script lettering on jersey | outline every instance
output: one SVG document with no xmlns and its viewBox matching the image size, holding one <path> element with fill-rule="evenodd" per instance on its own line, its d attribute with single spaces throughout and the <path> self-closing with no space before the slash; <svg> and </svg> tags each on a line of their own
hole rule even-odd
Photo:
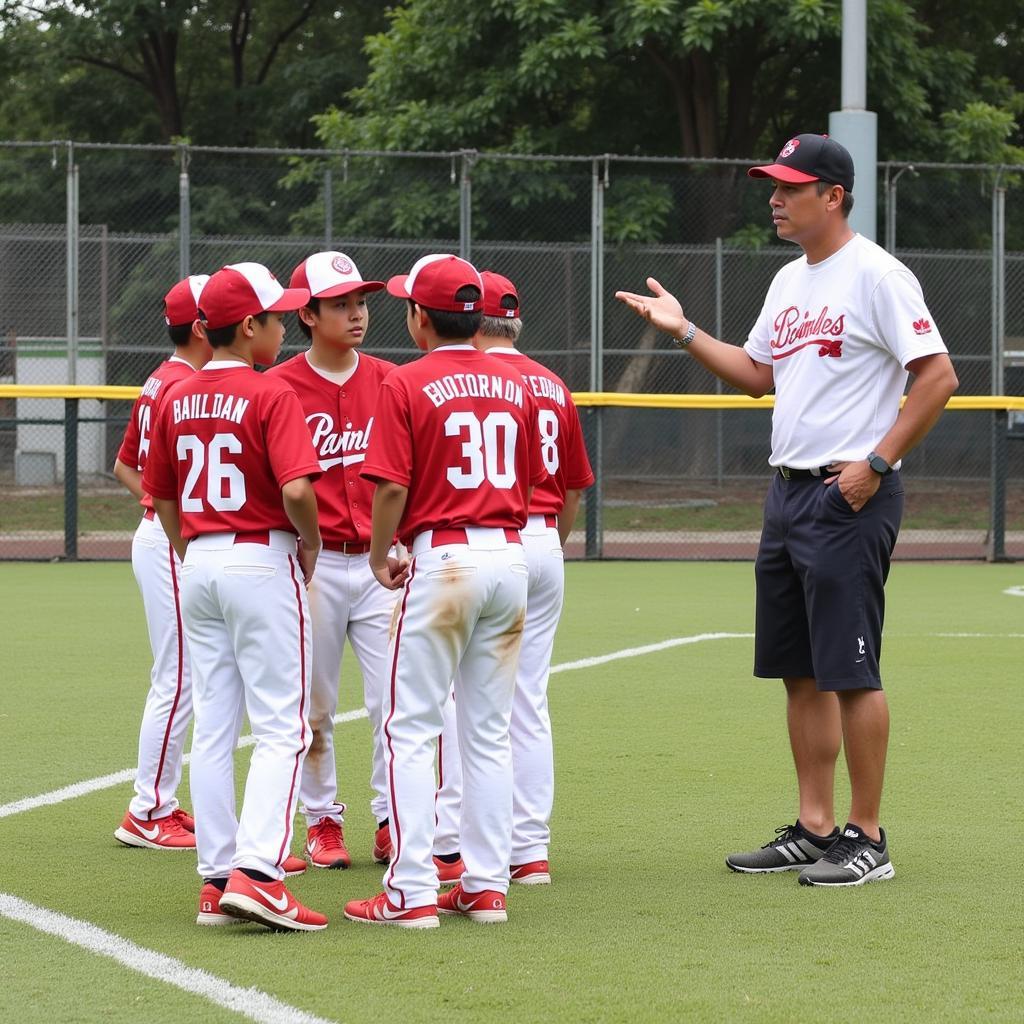
<svg viewBox="0 0 1024 1024">
<path fill-rule="evenodd" d="M 149 377 L 145 383 L 141 391 L 141 396 L 153 400 L 155 400 L 163 383 L 158 377 Z"/>
<path fill-rule="evenodd" d="M 457 373 L 443 376 L 422 386 L 423 392 L 435 406 L 439 407 L 448 401 L 466 397 L 500 399 L 522 408 L 524 401 L 522 386 L 499 375 L 468 373 Z"/>
<path fill-rule="evenodd" d="M 842 354 L 842 337 L 845 331 L 845 315 L 830 316 L 827 304 L 813 319 L 808 311 L 801 314 L 799 307 L 791 306 L 785 309 L 776 316 L 773 326 L 775 332 L 770 341 L 773 359 L 785 358 L 808 346 L 818 346 L 818 355 L 839 358 Z"/>
<path fill-rule="evenodd" d="M 349 420 L 342 431 L 336 431 L 333 417 L 328 412 L 317 412 L 306 417 L 306 422 L 310 429 L 312 442 L 320 460 L 321 469 L 325 471 L 332 466 L 340 464 L 347 465 L 364 461 L 374 420 L 372 415 L 368 420 L 364 429 L 353 429 L 353 425 Z"/>
<path fill-rule="evenodd" d="M 537 375 L 524 375 L 524 378 L 529 385 L 534 396 L 551 400 L 561 407 L 565 407 L 566 401 L 564 389 L 549 378 Z"/>
<path fill-rule="evenodd" d="M 239 425 L 251 401 L 229 394 L 214 393 L 212 394 L 195 394 L 172 399 L 172 411 L 175 424 L 191 419 L 222 419 Z"/>
</svg>

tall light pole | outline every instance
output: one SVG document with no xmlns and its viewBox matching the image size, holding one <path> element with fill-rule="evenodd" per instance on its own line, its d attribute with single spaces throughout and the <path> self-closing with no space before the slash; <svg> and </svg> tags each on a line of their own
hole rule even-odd
<svg viewBox="0 0 1024 1024">
<path fill-rule="evenodd" d="M 866 0 L 843 0 L 842 21 L 841 110 L 830 112 L 828 133 L 846 147 L 853 157 L 855 169 L 855 205 L 850 218 L 851 227 L 866 237 L 875 241 L 877 230 L 877 115 L 867 109 L 866 87 L 867 67 L 867 33 Z"/>
</svg>

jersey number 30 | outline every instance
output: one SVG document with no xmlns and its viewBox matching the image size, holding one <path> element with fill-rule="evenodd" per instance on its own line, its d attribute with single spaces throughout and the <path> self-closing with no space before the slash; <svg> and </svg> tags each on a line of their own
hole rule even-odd
<svg viewBox="0 0 1024 1024">
<path fill-rule="evenodd" d="M 246 501 L 245 476 L 236 465 L 221 461 L 224 452 L 237 455 L 242 451 L 242 443 L 233 433 L 217 433 L 207 445 L 197 435 L 180 435 L 177 440 L 176 454 L 179 461 L 188 461 L 189 465 L 181 497 L 181 511 L 187 513 L 201 513 L 208 507 L 221 512 L 239 511 Z M 196 494 L 197 486 L 204 475 L 205 468 L 205 500 Z"/>
<path fill-rule="evenodd" d="M 464 465 L 447 468 L 447 480 L 457 489 L 476 489 L 486 480 L 495 488 L 501 490 L 511 489 L 516 483 L 515 456 L 518 426 L 510 412 L 491 412 L 481 420 L 473 412 L 452 412 L 445 421 L 445 435 L 462 438 L 461 455 Z"/>
</svg>

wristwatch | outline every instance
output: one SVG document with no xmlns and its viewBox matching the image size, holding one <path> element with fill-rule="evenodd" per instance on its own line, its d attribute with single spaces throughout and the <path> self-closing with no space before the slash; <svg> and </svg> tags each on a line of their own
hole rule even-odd
<svg viewBox="0 0 1024 1024">
<path fill-rule="evenodd" d="M 681 338 L 671 335 L 674 346 L 681 349 L 689 345 L 693 340 L 696 334 L 697 330 L 695 323 L 690 321 L 686 334 Z"/>
<path fill-rule="evenodd" d="M 885 458 L 880 455 L 877 452 L 873 451 L 867 455 L 867 462 L 872 470 L 882 476 L 892 473 L 892 468 Z"/>
</svg>

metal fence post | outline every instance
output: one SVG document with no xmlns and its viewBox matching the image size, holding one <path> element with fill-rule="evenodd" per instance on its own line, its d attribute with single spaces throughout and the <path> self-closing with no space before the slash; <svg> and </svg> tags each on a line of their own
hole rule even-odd
<svg viewBox="0 0 1024 1024">
<path fill-rule="evenodd" d="M 472 168 L 476 154 L 476 150 L 463 150 L 461 154 L 461 169 L 459 181 L 459 254 L 463 259 L 471 260 L 472 225 Z"/>
<path fill-rule="evenodd" d="M 603 391 L 603 314 L 604 270 L 604 191 L 608 184 L 608 161 L 605 157 L 603 172 L 600 159 L 592 161 L 591 273 L 590 316 L 591 331 L 590 390 L 595 393 Z M 590 449 L 595 481 L 587 496 L 586 507 L 586 541 L 585 554 L 587 558 L 601 558 L 603 554 L 603 406 L 594 406 L 588 412 Z"/>
<path fill-rule="evenodd" d="M 183 279 L 190 274 L 190 182 L 188 170 L 190 159 L 189 151 L 187 145 L 181 145 L 179 148 L 180 160 L 179 189 L 179 278 Z"/>
<path fill-rule="evenodd" d="M 886 198 L 885 221 L 885 248 L 891 255 L 895 255 L 896 247 L 897 219 L 897 205 L 898 179 L 908 171 L 917 174 L 912 164 L 899 170 L 890 180 L 890 168 L 886 166 Z"/>
<path fill-rule="evenodd" d="M 723 320 L 724 262 L 723 243 L 721 237 L 716 237 L 715 242 L 715 337 L 721 339 L 724 331 Z M 724 465 L 723 410 L 715 410 L 716 434 L 716 483 L 719 488 L 723 485 Z M 715 394 L 723 394 L 723 381 L 716 374 L 715 379 Z"/>
<path fill-rule="evenodd" d="M 324 170 L 324 182 L 323 186 L 324 194 L 324 250 L 331 251 L 333 244 L 333 179 L 331 166 L 327 165 Z"/>
<path fill-rule="evenodd" d="M 1002 183 L 1003 168 L 999 168 L 994 183 L 992 201 L 992 306 L 991 310 L 992 338 L 991 394 L 1002 395 L 1005 390 L 1005 208 L 1006 190 Z M 1005 561 L 1005 520 L 1008 413 L 1004 410 L 995 410 L 992 415 L 992 444 L 989 548 L 988 557 L 990 561 Z"/>
<path fill-rule="evenodd" d="M 77 380 L 78 336 L 79 332 L 79 169 L 75 159 L 74 144 L 68 143 L 67 157 L 68 161 L 66 189 L 66 323 L 67 345 L 67 368 L 68 384 L 75 384 Z"/>
<path fill-rule="evenodd" d="M 78 410 L 79 400 L 75 398 L 66 398 L 64 404 L 64 558 L 75 561 L 78 556 L 77 534 L 78 530 Z"/>
</svg>

